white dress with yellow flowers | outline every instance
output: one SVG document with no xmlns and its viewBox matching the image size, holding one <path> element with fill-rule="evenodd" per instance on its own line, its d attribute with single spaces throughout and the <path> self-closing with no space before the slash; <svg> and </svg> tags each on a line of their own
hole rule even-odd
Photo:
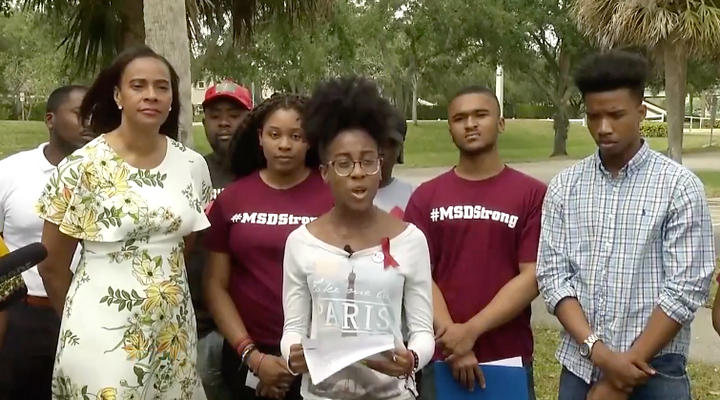
<svg viewBox="0 0 720 400">
<path fill-rule="evenodd" d="M 168 137 L 167 156 L 156 169 L 139 170 L 124 162 L 100 136 L 61 162 L 46 186 L 37 206 L 41 218 L 59 226 L 60 231 L 82 242 L 82 257 L 69 289 L 65 303 L 52 383 L 53 400 L 137 400 L 198 400 L 206 398 L 195 366 L 197 338 L 195 317 L 188 286 L 183 252 L 184 236 L 210 226 L 203 209 L 211 197 L 212 187 L 207 165 L 200 155 Z"/>
</svg>

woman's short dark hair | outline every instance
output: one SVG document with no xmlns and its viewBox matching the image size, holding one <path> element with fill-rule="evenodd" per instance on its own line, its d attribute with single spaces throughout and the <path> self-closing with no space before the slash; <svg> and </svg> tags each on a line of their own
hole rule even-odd
<svg viewBox="0 0 720 400">
<path fill-rule="evenodd" d="M 337 137 L 340 132 L 352 129 L 359 129 L 367 132 L 376 142 L 380 146 L 384 145 L 389 139 L 392 120 L 395 114 L 393 107 L 386 99 L 382 97 L 377 86 L 374 82 L 363 77 L 354 76 L 326 80 L 318 85 L 306 107 L 303 119 L 303 128 L 312 146 L 318 148 L 323 158 L 328 145 Z"/>
<path fill-rule="evenodd" d="M 111 64 L 100 72 L 84 98 L 80 110 L 82 121 L 89 121 L 88 129 L 97 135 L 115 130 L 121 124 L 121 111 L 114 100 L 114 88 L 120 87 L 123 74 L 127 66 L 133 61 L 140 58 L 154 58 L 164 63 L 169 70 L 172 95 L 171 109 L 167 118 L 160 128 L 160 133 L 176 140 L 178 136 L 180 108 L 179 89 L 179 78 L 177 73 L 170 63 L 165 58 L 146 46 L 138 46 L 126 50 L 117 56 Z"/>
<path fill-rule="evenodd" d="M 237 179 L 251 174 L 266 167 L 267 163 L 259 142 L 259 134 L 270 115 L 277 110 L 293 110 L 302 116 L 307 98 L 296 94 L 276 93 L 256 107 L 246 116 L 236 132 L 231 144 L 230 169 Z M 311 147 L 307 152 L 305 159 L 305 166 L 312 168 L 319 168 L 320 162 L 317 151 Z"/>
</svg>

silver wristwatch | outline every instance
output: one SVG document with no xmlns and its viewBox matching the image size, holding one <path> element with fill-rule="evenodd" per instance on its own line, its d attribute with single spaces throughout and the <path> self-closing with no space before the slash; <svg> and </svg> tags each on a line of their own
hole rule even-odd
<svg viewBox="0 0 720 400">
<path fill-rule="evenodd" d="M 593 348 L 596 342 L 600 341 L 600 338 L 595 334 L 591 334 L 580 346 L 579 351 L 581 356 L 587 359 L 589 359 L 591 356 Z"/>
</svg>

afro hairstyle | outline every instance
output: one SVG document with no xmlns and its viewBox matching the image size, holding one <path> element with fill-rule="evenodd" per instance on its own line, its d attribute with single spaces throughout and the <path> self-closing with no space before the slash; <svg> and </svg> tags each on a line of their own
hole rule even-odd
<svg viewBox="0 0 720 400">
<path fill-rule="evenodd" d="M 321 158 L 325 159 L 327 148 L 340 133 L 352 129 L 358 129 L 367 132 L 380 147 L 389 140 L 392 120 L 395 112 L 389 101 L 382 97 L 376 83 L 366 78 L 358 76 L 349 76 L 324 81 L 317 86 L 312 96 L 306 105 L 302 123 L 303 129 L 312 147 L 319 150 Z"/>
<path fill-rule="evenodd" d="M 649 71 L 649 65 L 646 59 L 639 54 L 623 50 L 613 50 L 605 52 L 593 54 L 584 59 L 576 71 L 574 77 L 575 83 L 584 98 L 588 94 L 606 92 L 621 89 L 628 89 L 638 101 L 642 103 Z"/>
</svg>

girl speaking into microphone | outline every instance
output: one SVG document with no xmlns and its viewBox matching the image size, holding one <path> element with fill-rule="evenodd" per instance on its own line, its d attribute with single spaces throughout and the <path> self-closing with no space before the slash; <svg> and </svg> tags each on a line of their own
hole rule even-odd
<svg viewBox="0 0 720 400">
<path fill-rule="evenodd" d="M 305 400 L 344 399 L 406 400 L 416 398 L 413 374 L 430 360 L 435 346 L 433 337 L 430 262 L 428 247 L 424 234 L 412 224 L 406 223 L 375 207 L 373 203 L 381 178 L 381 161 L 379 150 L 388 139 L 392 109 L 389 103 L 381 97 L 375 84 L 363 78 L 351 77 L 327 81 L 318 87 L 306 107 L 303 120 L 303 129 L 311 144 L 320 151 L 322 178 L 329 184 L 335 203 L 333 209 L 312 222 L 293 231 L 287 239 L 284 256 L 283 304 L 285 321 L 281 349 L 290 373 L 303 375 L 301 394 Z M 310 379 L 301 344 L 304 338 L 341 341 L 344 336 L 391 334 L 397 343 L 395 351 L 351 365 L 315 385 Z M 402 314 L 409 331 L 408 346 L 402 345 Z"/>
</svg>

